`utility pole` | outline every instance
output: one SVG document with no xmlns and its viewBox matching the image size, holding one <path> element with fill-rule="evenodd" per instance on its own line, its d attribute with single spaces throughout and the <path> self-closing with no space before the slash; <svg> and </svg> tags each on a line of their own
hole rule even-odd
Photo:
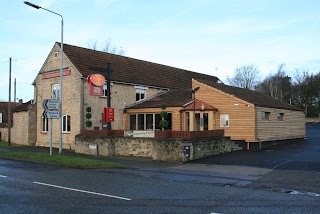
<svg viewBox="0 0 320 214">
<path fill-rule="evenodd" d="M 10 56 L 9 63 L 9 94 L 8 111 L 8 146 L 10 146 L 11 142 L 11 63 L 12 61 Z"/>
<path fill-rule="evenodd" d="M 16 105 L 16 78 L 14 78 L 14 98 L 13 102 L 15 102 L 13 104 L 15 109 Z"/>
</svg>

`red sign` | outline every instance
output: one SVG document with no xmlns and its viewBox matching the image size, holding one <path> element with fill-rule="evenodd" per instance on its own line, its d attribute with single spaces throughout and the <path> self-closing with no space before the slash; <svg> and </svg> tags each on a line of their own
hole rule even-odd
<svg viewBox="0 0 320 214">
<path fill-rule="evenodd" d="M 89 76 L 90 80 L 91 83 L 96 86 L 103 86 L 105 83 L 105 79 L 103 75 L 99 74 L 94 74 Z"/>
<path fill-rule="evenodd" d="M 60 71 L 58 72 L 50 72 L 41 74 L 41 78 L 44 79 L 59 77 L 60 75 Z M 71 74 L 71 70 L 64 70 L 62 73 L 63 76 L 67 76 Z"/>
<path fill-rule="evenodd" d="M 114 108 L 104 108 L 104 122 L 114 122 Z"/>
<path fill-rule="evenodd" d="M 103 86 L 96 86 L 90 83 L 89 84 L 89 90 L 90 96 L 102 96 L 104 95 Z"/>
<path fill-rule="evenodd" d="M 92 96 L 102 96 L 104 95 L 103 86 L 105 82 L 105 78 L 100 74 L 92 74 L 94 75 L 89 75 L 87 78 L 87 80 L 89 84 L 89 94 Z"/>
</svg>

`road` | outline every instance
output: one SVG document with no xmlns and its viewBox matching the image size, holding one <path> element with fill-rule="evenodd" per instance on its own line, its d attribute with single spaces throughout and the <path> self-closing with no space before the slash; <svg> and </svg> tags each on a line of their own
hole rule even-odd
<svg viewBox="0 0 320 214">
<path fill-rule="evenodd" d="M 320 148 L 320 124 L 308 124 L 307 131 L 308 139 L 285 145 L 270 148 L 266 150 L 252 152 L 242 151 L 210 157 L 184 164 L 157 163 L 145 161 L 129 169 L 87 170 L 66 168 L 54 166 L 13 161 L 0 159 L 0 213 L 160 213 L 299 213 L 320 213 L 320 160 L 319 156 Z M 119 161 L 130 163 L 130 159 L 120 159 Z"/>
<path fill-rule="evenodd" d="M 120 171 L 75 169 L 5 160 L 0 160 L 0 213 L 118 213 L 243 213 L 317 213 L 320 209 L 320 197 L 297 194 L 299 195 L 268 191 L 261 189 L 242 188 L 230 186 L 217 186 L 210 183 L 199 183 L 188 180 L 170 179 L 153 176 L 145 177 L 133 174 L 125 174 Z"/>
</svg>

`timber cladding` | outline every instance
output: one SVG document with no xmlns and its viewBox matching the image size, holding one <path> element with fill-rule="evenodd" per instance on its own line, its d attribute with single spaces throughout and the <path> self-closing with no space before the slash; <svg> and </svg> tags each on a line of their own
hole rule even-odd
<svg viewBox="0 0 320 214">
<path fill-rule="evenodd" d="M 305 138 L 305 122 L 304 118 L 305 118 L 304 112 L 300 111 L 288 110 L 282 109 L 278 109 L 263 107 L 256 107 L 257 134 L 257 141 L 267 141 L 280 140 L 300 138 Z"/>
<path fill-rule="evenodd" d="M 194 80 L 193 88 L 200 86 L 200 90 L 196 94 L 196 98 L 200 100 L 209 104 L 218 109 L 215 122 L 217 129 L 224 129 L 225 133 L 225 136 L 230 136 L 232 140 L 236 140 L 255 141 L 255 110 L 254 105 L 242 100 L 232 96 L 232 95 L 225 93 L 214 88 L 200 82 Z M 229 127 L 221 127 L 220 120 L 220 115 L 225 114 L 229 115 Z"/>
</svg>

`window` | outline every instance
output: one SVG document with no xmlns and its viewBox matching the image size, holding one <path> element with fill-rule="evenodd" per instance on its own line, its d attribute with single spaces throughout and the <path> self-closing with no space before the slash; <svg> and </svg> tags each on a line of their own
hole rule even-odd
<svg viewBox="0 0 320 214">
<path fill-rule="evenodd" d="M 277 117 L 279 121 L 284 121 L 284 113 L 278 113 L 278 117 Z"/>
<path fill-rule="evenodd" d="M 46 118 L 42 117 L 42 132 L 48 132 L 48 118 Z"/>
<path fill-rule="evenodd" d="M 271 113 L 269 112 L 262 112 L 262 120 L 270 120 L 270 117 Z"/>
<path fill-rule="evenodd" d="M 146 115 L 142 114 L 138 114 L 138 130 L 144 130 L 144 116 Z"/>
<path fill-rule="evenodd" d="M 136 114 L 132 114 L 131 116 L 130 114 L 130 130 L 136 130 Z"/>
<path fill-rule="evenodd" d="M 107 85 L 103 85 L 103 97 L 107 97 L 108 96 Z"/>
<path fill-rule="evenodd" d="M 131 120 L 129 122 L 130 130 L 160 130 L 160 122 L 162 119 L 159 113 L 148 113 L 146 114 L 131 114 L 129 119 Z M 168 113 L 167 122 L 168 120 L 168 126 L 167 130 L 171 130 L 172 128 L 172 113 Z"/>
<path fill-rule="evenodd" d="M 59 100 L 59 97 L 60 93 L 59 95 L 60 88 L 59 84 L 55 84 L 53 85 L 52 86 L 52 99 Z"/>
<path fill-rule="evenodd" d="M 209 122 L 208 113 L 203 113 L 203 130 L 209 130 Z"/>
<path fill-rule="evenodd" d="M 0 123 L 3 123 L 3 119 L 1 111 L 0 114 Z"/>
<path fill-rule="evenodd" d="M 153 114 L 146 114 L 146 129 L 149 130 L 153 130 L 154 129 L 153 126 Z"/>
<path fill-rule="evenodd" d="M 221 114 L 220 117 L 220 127 L 229 127 L 229 114 Z"/>
<path fill-rule="evenodd" d="M 200 131 L 200 113 L 195 113 L 195 131 Z"/>
<path fill-rule="evenodd" d="M 58 52 L 54 52 L 54 58 L 57 58 L 58 56 Z"/>
<path fill-rule="evenodd" d="M 185 126 L 186 124 L 185 130 L 190 131 L 190 113 L 188 112 L 186 112 L 186 117 Z"/>
<path fill-rule="evenodd" d="M 64 115 L 62 118 L 62 130 L 63 128 L 62 132 L 70 132 L 71 130 L 71 124 L 70 126 L 71 122 L 71 118 L 70 115 Z"/>
<path fill-rule="evenodd" d="M 148 88 L 146 87 L 139 86 L 135 86 L 136 92 L 136 101 L 139 101 L 145 99 L 146 91 Z"/>
</svg>

